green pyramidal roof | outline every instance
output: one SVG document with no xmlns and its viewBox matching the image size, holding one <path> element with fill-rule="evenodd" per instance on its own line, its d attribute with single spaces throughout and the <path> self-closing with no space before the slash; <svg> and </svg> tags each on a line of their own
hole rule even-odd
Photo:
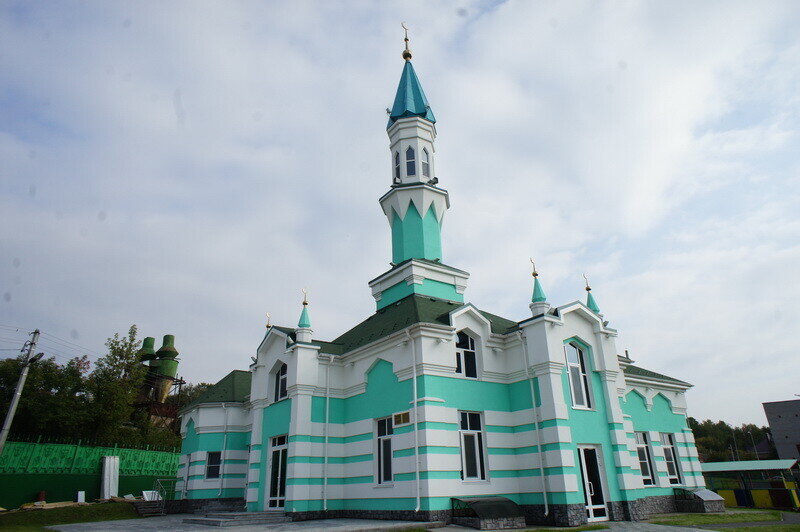
<svg viewBox="0 0 800 532">
<path fill-rule="evenodd" d="M 304 304 L 300 318 L 298 324 L 298 328 L 310 328 L 311 326 L 310 317 L 307 309 L 307 305 Z"/>
<path fill-rule="evenodd" d="M 598 314 L 600 314 L 600 310 L 593 296 L 590 291 L 587 290 L 587 307 L 594 312 Z"/>
<path fill-rule="evenodd" d="M 533 292 L 532 298 L 532 302 L 537 303 L 542 302 L 546 302 L 546 296 L 544 292 L 538 277 L 535 277 L 534 287 Z"/>
<path fill-rule="evenodd" d="M 412 64 L 410 61 L 406 61 L 404 67 L 392 109 L 391 109 L 389 122 L 387 128 L 391 126 L 397 119 L 412 116 L 417 116 L 435 123 L 436 119 L 429 105 L 421 85 L 417 77 Z"/>
</svg>

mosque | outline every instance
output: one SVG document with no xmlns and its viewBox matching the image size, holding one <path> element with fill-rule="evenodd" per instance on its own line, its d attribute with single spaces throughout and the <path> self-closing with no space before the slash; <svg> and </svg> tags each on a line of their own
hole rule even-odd
<svg viewBox="0 0 800 532">
<path fill-rule="evenodd" d="M 392 267 L 368 282 L 377 307 L 375 313 L 336 338 L 327 340 L 315 338 L 307 299 L 296 327 L 269 325 L 248 369 L 232 371 L 182 412 L 181 431 L 183 438 L 177 489 L 184 499 L 241 499 L 253 513 L 280 509 L 295 520 L 325 517 L 364 517 L 446 521 L 481 499 L 511 502 L 530 524 L 574 525 L 603 520 L 633 520 L 681 508 L 682 500 L 704 486 L 698 454 L 686 419 L 686 382 L 642 368 L 616 348 L 617 332 L 603 315 L 587 283 L 585 301 L 552 306 L 534 267 L 529 316 L 519 320 L 494 315 L 464 300 L 470 273 L 445 263 L 441 243 L 442 221 L 451 203 L 436 175 L 436 119 L 412 64 L 407 38 L 403 69 L 386 130 L 389 141 L 388 191 L 378 200 L 391 228 Z"/>
</svg>

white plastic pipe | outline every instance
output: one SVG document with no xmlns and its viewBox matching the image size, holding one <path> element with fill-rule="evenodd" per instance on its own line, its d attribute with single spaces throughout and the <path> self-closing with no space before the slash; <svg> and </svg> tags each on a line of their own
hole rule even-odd
<svg viewBox="0 0 800 532">
<path fill-rule="evenodd" d="M 526 339 L 522 331 L 518 331 L 519 338 L 522 344 L 524 359 L 524 364 L 527 378 L 530 386 L 532 406 L 536 443 L 539 452 L 540 466 L 540 474 L 542 481 L 542 486 L 544 506 L 544 516 L 549 516 L 549 510 L 547 484 L 544 468 L 545 456 L 541 443 L 539 412 L 535 404 L 536 399 L 535 394 L 535 387 L 530 372 L 530 362 Z"/>
</svg>

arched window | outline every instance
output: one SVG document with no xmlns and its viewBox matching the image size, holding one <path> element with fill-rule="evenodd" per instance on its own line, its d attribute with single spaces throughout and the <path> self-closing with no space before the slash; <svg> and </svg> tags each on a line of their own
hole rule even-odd
<svg viewBox="0 0 800 532">
<path fill-rule="evenodd" d="M 427 149 L 423 148 L 422 161 L 422 173 L 424 177 L 430 177 L 430 161 L 429 154 Z"/>
<path fill-rule="evenodd" d="M 474 339 L 462 331 L 457 333 L 456 354 L 456 373 L 460 373 L 469 378 L 477 378 L 477 364 L 475 347 L 475 343 Z"/>
<path fill-rule="evenodd" d="M 564 346 L 566 355 L 573 406 L 575 408 L 592 409 L 592 404 L 587 367 L 584 351 L 572 342 Z"/>
<path fill-rule="evenodd" d="M 415 152 L 413 148 L 409 146 L 406 151 L 406 158 L 407 172 L 405 173 L 409 176 L 413 176 L 416 175 Z"/>
<path fill-rule="evenodd" d="M 396 181 L 400 181 L 400 157 L 399 152 L 395 152 L 394 157 L 394 177 Z"/>
<path fill-rule="evenodd" d="M 287 366 L 285 363 L 280 366 L 278 370 L 275 374 L 275 391 L 274 400 L 278 401 L 287 397 Z"/>
</svg>

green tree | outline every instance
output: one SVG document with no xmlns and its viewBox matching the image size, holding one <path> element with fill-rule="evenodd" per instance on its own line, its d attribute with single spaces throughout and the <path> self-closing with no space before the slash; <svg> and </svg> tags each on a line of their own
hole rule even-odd
<svg viewBox="0 0 800 532">
<path fill-rule="evenodd" d="M 771 444 L 769 427 L 759 427 L 753 424 L 744 424 L 740 427 L 734 427 L 723 421 L 717 421 L 705 420 L 699 423 L 695 418 L 689 417 L 688 423 L 694 434 L 698 453 L 703 462 L 767 459 L 776 457 L 774 449 Z"/>
</svg>

